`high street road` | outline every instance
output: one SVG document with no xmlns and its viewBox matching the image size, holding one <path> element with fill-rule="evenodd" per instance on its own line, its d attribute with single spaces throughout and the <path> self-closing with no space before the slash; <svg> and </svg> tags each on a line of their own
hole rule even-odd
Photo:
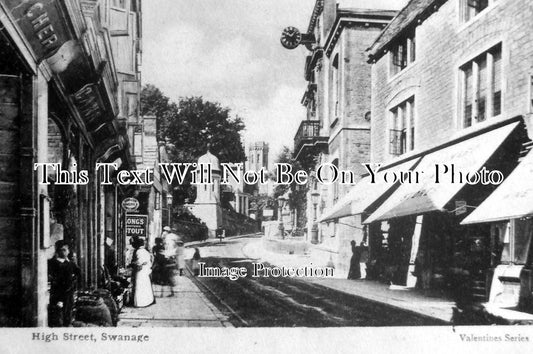
<svg viewBox="0 0 533 354">
<path fill-rule="evenodd" d="M 257 260 L 249 258 L 242 249 L 250 242 L 258 242 L 258 237 L 246 237 L 197 245 L 207 267 L 246 267 L 247 276 L 232 281 L 229 277 L 195 277 L 197 284 L 207 297 L 228 317 L 234 326 L 269 327 L 326 327 L 349 326 L 397 326 L 442 325 L 442 321 L 374 301 L 336 290 L 296 277 L 252 277 L 253 265 Z"/>
</svg>

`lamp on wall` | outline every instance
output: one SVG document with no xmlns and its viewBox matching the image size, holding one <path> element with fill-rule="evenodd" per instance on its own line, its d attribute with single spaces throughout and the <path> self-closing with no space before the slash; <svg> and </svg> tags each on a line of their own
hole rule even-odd
<svg viewBox="0 0 533 354">
<path fill-rule="evenodd" d="M 167 206 L 168 212 L 168 224 L 171 228 L 172 227 L 171 218 L 171 208 L 173 201 L 173 196 L 171 192 L 172 191 L 168 191 L 166 195 Z"/>
<path fill-rule="evenodd" d="M 311 194 L 311 201 L 313 205 L 313 223 L 311 231 L 311 241 L 314 245 L 318 243 L 318 234 L 317 213 L 317 206 L 319 202 L 320 198 L 320 193 L 316 190 L 314 190 Z"/>
<path fill-rule="evenodd" d="M 279 211 L 278 215 L 279 223 L 278 227 L 280 235 L 282 238 L 283 240 L 285 237 L 284 232 L 284 228 L 282 215 L 282 211 L 287 201 L 287 198 L 282 195 L 278 197 L 278 205 Z"/>
</svg>

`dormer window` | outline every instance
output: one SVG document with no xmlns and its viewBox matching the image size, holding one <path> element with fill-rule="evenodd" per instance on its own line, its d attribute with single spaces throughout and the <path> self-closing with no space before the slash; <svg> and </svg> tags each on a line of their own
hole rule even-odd
<svg viewBox="0 0 533 354">
<path fill-rule="evenodd" d="M 415 61 L 416 55 L 416 45 L 415 32 L 416 31 L 412 30 L 398 39 L 391 49 L 391 75 L 395 75 L 404 69 L 410 64 Z"/>
<path fill-rule="evenodd" d="M 471 20 L 488 7 L 498 0 L 461 0 L 462 3 L 463 21 L 467 22 Z"/>
</svg>

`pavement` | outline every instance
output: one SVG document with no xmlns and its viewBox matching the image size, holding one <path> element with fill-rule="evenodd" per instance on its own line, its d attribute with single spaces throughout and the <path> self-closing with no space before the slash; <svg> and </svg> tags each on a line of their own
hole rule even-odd
<svg viewBox="0 0 533 354">
<path fill-rule="evenodd" d="M 174 289 L 175 297 L 166 297 L 170 293 L 168 287 L 153 285 L 156 303 L 145 308 L 124 307 L 119 317 L 118 327 L 233 327 L 228 318 L 209 301 L 189 275 L 177 276 L 177 283 Z M 421 315 L 440 320 L 444 323 L 451 323 L 454 304 L 453 300 L 430 294 L 425 294 L 417 289 L 391 288 L 390 286 L 376 281 L 364 280 L 352 280 L 337 278 L 314 278 L 306 277 L 299 280 L 323 286 L 328 288 Z M 274 253 L 264 249 L 261 238 L 256 238 L 245 244 L 241 251 L 246 257 L 279 266 L 292 267 L 298 267 L 321 264 L 319 260 L 313 258 L 313 252 L 306 255 L 293 255 Z M 221 242 L 217 239 L 191 243 L 186 244 L 186 259 L 191 258 L 194 251 L 193 247 L 197 245 L 216 244 Z M 225 238 L 223 243 L 234 242 L 241 238 L 254 235 L 244 235 Z M 204 257 L 210 255 L 202 253 Z M 217 253 L 221 251 L 212 250 Z"/>
<path fill-rule="evenodd" d="M 315 278 L 307 277 L 300 280 L 316 284 L 366 299 L 405 310 L 449 323 L 451 323 L 455 302 L 441 295 L 437 295 L 433 293 L 425 293 L 421 290 L 412 288 L 396 287 L 392 287 L 386 284 L 371 280 L 353 280 L 337 278 Z M 257 259 L 276 266 L 295 267 L 300 267 L 313 265 L 318 266 L 323 260 L 315 259 L 312 252 L 306 255 L 294 255 L 274 253 L 265 250 L 260 239 L 248 243 L 242 250 L 247 257 Z"/>
<path fill-rule="evenodd" d="M 233 327 L 227 316 L 221 313 L 206 297 L 191 278 L 190 272 L 186 271 L 186 275 L 176 277 L 176 285 L 174 289 L 175 294 L 174 297 L 167 297 L 170 293 L 170 288 L 153 284 L 153 289 L 156 299 L 156 303 L 145 308 L 137 308 L 126 306 L 123 308 L 119 316 L 118 327 Z M 191 259 L 194 252 L 194 246 L 198 245 L 215 244 L 222 242 L 218 239 L 208 239 L 210 240 L 191 242 L 186 243 L 185 258 Z M 230 242 L 233 240 L 245 237 L 255 236 L 256 234 L 225 237 L 223 242 Z"/>
<path fill-rule="evenodd" d="M 227 327 L 233 327 L 226 316 L 221 313 L 205 296 L 190 278 L 191 277 L 185 275 L 176 277 L 177 283 L 174 289 L 175 295 L 169 298 L 170 288 L 157 285 L 153 285 L 154 294 L 156 297 L 156 303 L 150 306 L 144 308 L 124 307 L 119 317 L 118 327 Z"/>
</svg>

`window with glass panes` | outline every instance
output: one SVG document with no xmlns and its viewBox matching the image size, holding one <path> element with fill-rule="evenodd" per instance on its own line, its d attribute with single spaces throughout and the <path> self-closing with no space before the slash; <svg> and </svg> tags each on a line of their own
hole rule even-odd
<svg viewBox="0 0 533 354">
<path fill-rule="evenodd" d="M 391 75 L 394 75 L 406 68 L 409 64 L 415 61 L 416 57 L 416 45 L 415 32 L 416 31 L 412 30 L 405 35 L 399 38 L 396 43 L 391 49 Z"/>
<path fill-rule="evenodd" d="M 462 100 L 461 98 L 462 110 L 463 126 L 468 127 L 492 117 L 500 115 L 502 107 L 502 58 L 501 43 L 495 47 L 479 56 L 461 67 L 462 83 Z"/>
<path fill-rule="evenodd" d="M 401 155 L 409 151 L 414 150 L 415 146 L 415 101 L 414 96 L 404 101 L 390 110 L 391 118 L 391 128 L 389 132 L 390 142 L 390 154 L 396 156 Z"/>
</svg>

